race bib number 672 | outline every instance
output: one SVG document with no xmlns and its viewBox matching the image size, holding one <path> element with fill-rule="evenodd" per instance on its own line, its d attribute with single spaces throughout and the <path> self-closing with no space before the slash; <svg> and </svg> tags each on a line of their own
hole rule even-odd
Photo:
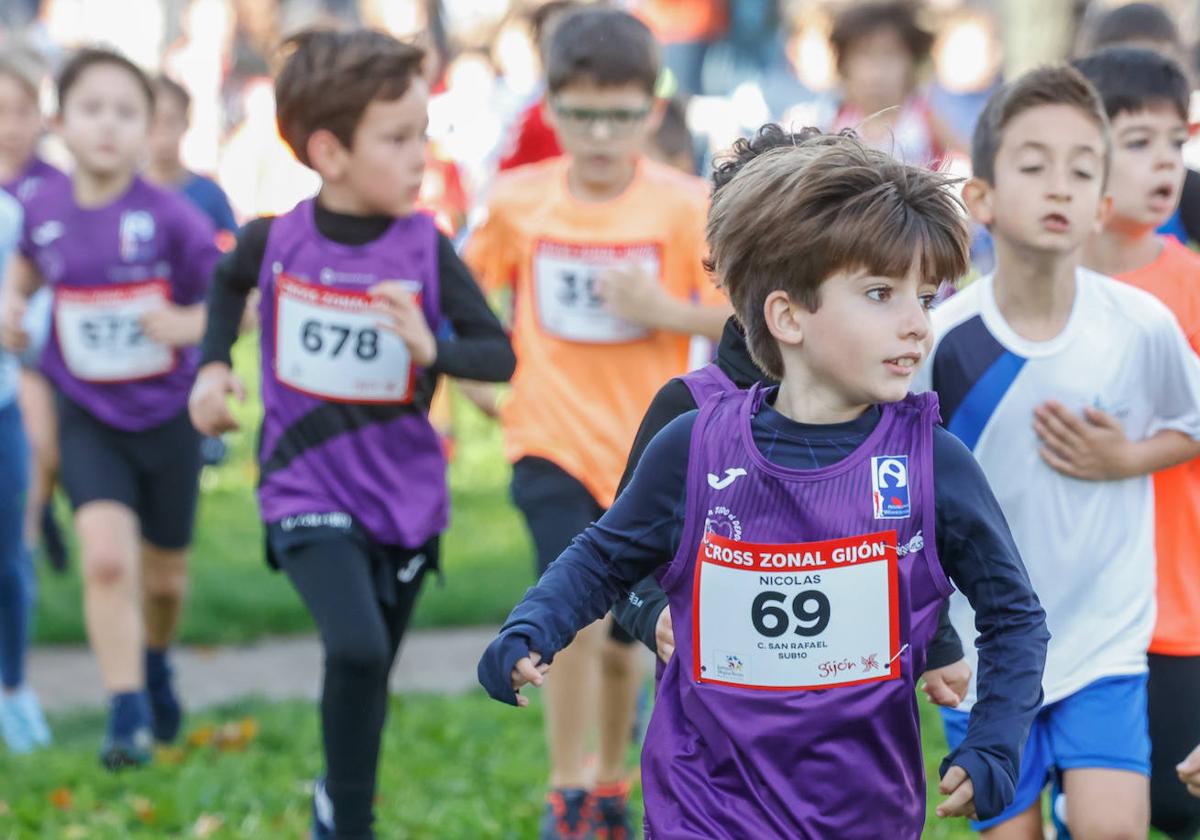
<svg viewBox="0 0 1200 840">
<path fill-rule="evenodd" d="M 695 681 L 766 690 L 798 690 L 827 688 L 894 679 L 900 675 L 896 531 L 889 531 L 827 541 L 791 544 L 754 544 L 735 541 L 707 532 L 697 554 L 693 625 L 693 664 Z"/>
<path fill-rule="evenodd" d="M 152 341 L 142 332 L 142 316 L 170 306 L 170 286 L 166 280 L 156 279 L 136 283 L 78 287 L 58 286 L 54 291 L 54 314 L 55 332 L 64 361 L 72 375 L 84 381 L 104 383 L 130 382 L 164 375 L 175 368 L 176 354 L 172 348 Z"/>
</svg>

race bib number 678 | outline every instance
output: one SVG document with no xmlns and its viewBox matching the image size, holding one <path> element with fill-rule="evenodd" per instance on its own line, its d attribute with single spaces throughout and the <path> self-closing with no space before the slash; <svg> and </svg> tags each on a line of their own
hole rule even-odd
<svg viewBox="0 0 1200 840">
<path fill-rule="evenodd" d="M 695 681 L 766 690 L 799 690 L 827 688 L 894 679 L 900 675 L 896 531 L 889 531 L 827 541 L 791 544 L 754 544 L 735 541 L 707 532 L 697 554 L 693 625 L 693 664 Z"/>
</svg>

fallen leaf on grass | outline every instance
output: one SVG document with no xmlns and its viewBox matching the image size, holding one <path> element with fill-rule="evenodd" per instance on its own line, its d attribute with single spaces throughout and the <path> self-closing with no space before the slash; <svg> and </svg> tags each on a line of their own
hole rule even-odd
<svg viewBox="0 0 1200 840">
<path fill-rule="evenodd" d="M 66 788 L 58 788 L 50 793 L 49 798 L 52 805 L 56 808 L 62 811 L 69 810 L 73 804 L 73 797 L 71 791 Z"/>
<path fill-rule="evenodd" d="M 242 751 L 257 737 L 259 730 L 259 724 L 255 719 L 247 718 L 239 721 L 227 723 L 220 727 L 215 737 L 216 746 L 223 751 Z"/>
<path fill-rule="evenodd" d="M 202 814 L 196 821 L 192 829 L 192 836 L 198 838 L 208 838 L 223 826 L 224 821 L 220 816 L 206 814 Z"/>
<path fill-rule="evenodd" d="M 144 824 L 148 825 L 153 823 L 156 818 L 156 813 L 152 802 L 148 798 L 141 796 L 130 796 L 129 803 L 137 819 Z"/>
<path fill-rule="evenodd" d="M 211 744 L 216 733 L 216 728 L 210 724 L 205 724 L 191 731 L 187 737 L 187 745 L 195 747 L 203 747 Z"/>
</svg>

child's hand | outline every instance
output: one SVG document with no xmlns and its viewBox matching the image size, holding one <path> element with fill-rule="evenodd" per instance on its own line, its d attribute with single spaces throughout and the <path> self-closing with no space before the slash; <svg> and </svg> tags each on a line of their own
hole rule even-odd
<svg viewBox="0 0 1200 840">
<path fill-rule="evenodd" d="M 153 342 L 170 347 L 184 347 L 197 343 L 203 333 L 204 313 L 193 307 L 186 307 L 172 304 L 141 315 L 140 324 L 143 334 Z"/>
<path fill-rule="evenodd" d="M 657 280 L 636 264 L 631 263 L 621 267 L 608 269 L 599 275 L 597 292 L 608 311 L 627 321 L 649 327 L 657 327 L 656 317 L 662 307 L 663 298 L 668 296 Z"/>
<path fill-rule="evenodd" d="M 26 302 L 15 295 L 4 295 L 0 312 L 0 345 L 11 352 L 19 353 L 25 350 L 29 345 L 30 338 L 24 324 L 24 319 L 27 306 Z"/>
<path fill-rule="evenodd" d="M 189 415 L 193 425 L 201 434 L 212 437 L 239 428 L 239 423 L 230 411 L 227 396 L 231 394 L 241 402 L 245 401 L 246 395 L 244 386 L 228 365 L 222 362 L 210 362 L 200 369 L 189 397 L 188 405 Z"/>
<path fill-rule="evenodd" d="M 1130 443 L 1116 418 L 1098 409 L 1085 407 L 1081 418 L 1056 401 L 1047 401 L 1035 410 L 1034 429 L 1042 443 L 1040 454 L 1049 466 L 1061 473 L 1082 480 L 1111 480 L 1129 477 L 1132 473 L 1128 458 Z"/>
<path fill-rule="evenodd" d="M 428 326 L 424 313 L 418 304 L 412 291 L 399 281 L 384 281 L 373 286 L 368 291 L 374 298 L 373 309 L 385 317 L 378 325 L 398 335 L 407 347 L 414 363 L 421 367 L 430 367 L 436 359 L 437 353 L 436 339 Z"/>
<path fill-rule="evenodd" d="M 952 765 L 939 783 L 939 792 L 947 798 L 937 806 L 936 813 L 939 818 L 964 816 L 970 818 L 975 818 L 974 793 L 973 784 L 965 770 L 956 765 Z"/>
<path fill-rule="evenodd" d="M 517 661 L 512 671 L 511 680 L 513 690 L 516 694 L 517 705 L 521 707 L 529 706 L 529 701 L 528 697 L 520 695 L 520 690 L 524 685 L 529 684 L 539 687 L 543 684 L 543 676 L 549 669 L 549 664 L 541 664 L 541 655 L 535 651 L 530 651 L 528 656 L 523 657 Z"/>
<path fill-rule="evenodd" d="M 971 675 L 971 668 L 964 658 L 952 664 L 925 672 L 922 679 L 922 690 L 930 701 L 936 705 L 954 708 L 959 705 L 966 694 Z"/>
<path fill-rule="evenodd" d="M 1175 767 L 1182 782 L 1187 785 L 1188 790 L 1193 796 L 1200 797 L 1200 745 L 1198 745 L 1185 760 Z"/>
<path fill-rule="evenodd" d="M 675 646 L 671 614 L 668 606 L 664 606 L 657 619 L 655 631 L 657 655 L 665 664 L 674 653 Z"/>
</svg>

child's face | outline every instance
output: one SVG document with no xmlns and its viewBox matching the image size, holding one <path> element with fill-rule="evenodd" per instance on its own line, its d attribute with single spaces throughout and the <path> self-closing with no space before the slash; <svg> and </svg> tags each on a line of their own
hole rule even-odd
<svg viewBox="0 0 1200 840">
<path fill-rule="evenodd" d="M 636 83 L 614 86 L 598 86 L 584 79 L 572 83 L 549 98 L 547 114 L 565 153 L 571 157 L 574 172 L 581 182 L 599 190 L 620 182 L 627 177 L 629 167 L 645 149 L 648 137 L 656 129 L 653 98 Z"/>
<path fill-rule="evenodd" d="M 343 174 L 345 183 L 371 212 L 394 216 L 404 216 L 412 212 L 417 201 L 425 169 L 426 153 L 426 132 L 428 125 L 428 86 L 422 78 L 414 77 L 404 95 L 394 100 L 375 100 L 368 105 L 356 128 L 351 149 L 345 157 Z"/>
<path fill-rule="evenodd" d="M 1077 108 L 1058 104 L 1033 107 L 1015 116 L 1005 127 L 994 165 L 994 185 L 972 180 L 963 194 L 975 219 L 991 228 L 994 236 L 1035 252 L 1065 254 L 1077 251 L 1089 235 L 1100 229 L 1104 207 L 1102 200 L 1105 146 L 1102 129 Z"/>
<path fill-rule="evenodd" d="M 841 403 L 830 408 L 842 409 L 902 400 L 910 389 L 913 375 L 931 351 L 933 337 L 928 313 L 937 291 L 937 283 L 920 275 L 916 259 L 905 277 L 875 277 L 860 269 L 841 271 L 830 276 L 820 287 L 819 306 L 815 313 L 799 306 L 795 311 L 801 334 L 799 354 L 794 360 L 806 368 L 810 378 Z M 795 363 L 784 345 L 785 367 Z"/>
<path fill-rule="evenodd" d="M 25 86 L 9 76 L 0 74 L 0 163 L 6 169 L 14 170 L 23 166 L 34 154 L 43 129 L 43 120 L 37 103 Z"/>
<path fill-rule="evenodd" d="M 79 169 L 99 175 L 109 175 L 136 171 L 146 147 L 150 118 L 150 104 L 141 85 L 126 69 L 110 64 L 95 64 L 83 70 L 61 105 L 59 130 Z"/>
<path fill-rule="evenodd" d="M 1111 122 L 1113 138 L 1113 155 L 1108 191 L 1112 198 L 1112 213 L 1106 225 L 1134 233 L 1153 231 L 1163 224 L 1173 213 L 1178 203 L 1185 174 L 1182 149 L 1188 138 L 1188 125 L 1169 104 L 1164 103 L 1138 112 L 1121 112 Z"/>
<path fill-rule="evenodd" d="M 900 35 L 893 29 L 884 27 L 868 34 L 850 44 L 840 64 L 844 94 L 849 103 L 868 114 L 903 103 L 911 91 L 915 67 L 912 54 Z"/>
<path fill-rule="evenodd" d="M 149 138 L 149 149 L 151 157 L 158 162 L 173 163 L 178 159 L 180 145 L 188 127 L 186 111 L 179 99 L 168 91 L 160 90 L 156 99 L 153 118 L 151 124 Z"/>
</svg>

